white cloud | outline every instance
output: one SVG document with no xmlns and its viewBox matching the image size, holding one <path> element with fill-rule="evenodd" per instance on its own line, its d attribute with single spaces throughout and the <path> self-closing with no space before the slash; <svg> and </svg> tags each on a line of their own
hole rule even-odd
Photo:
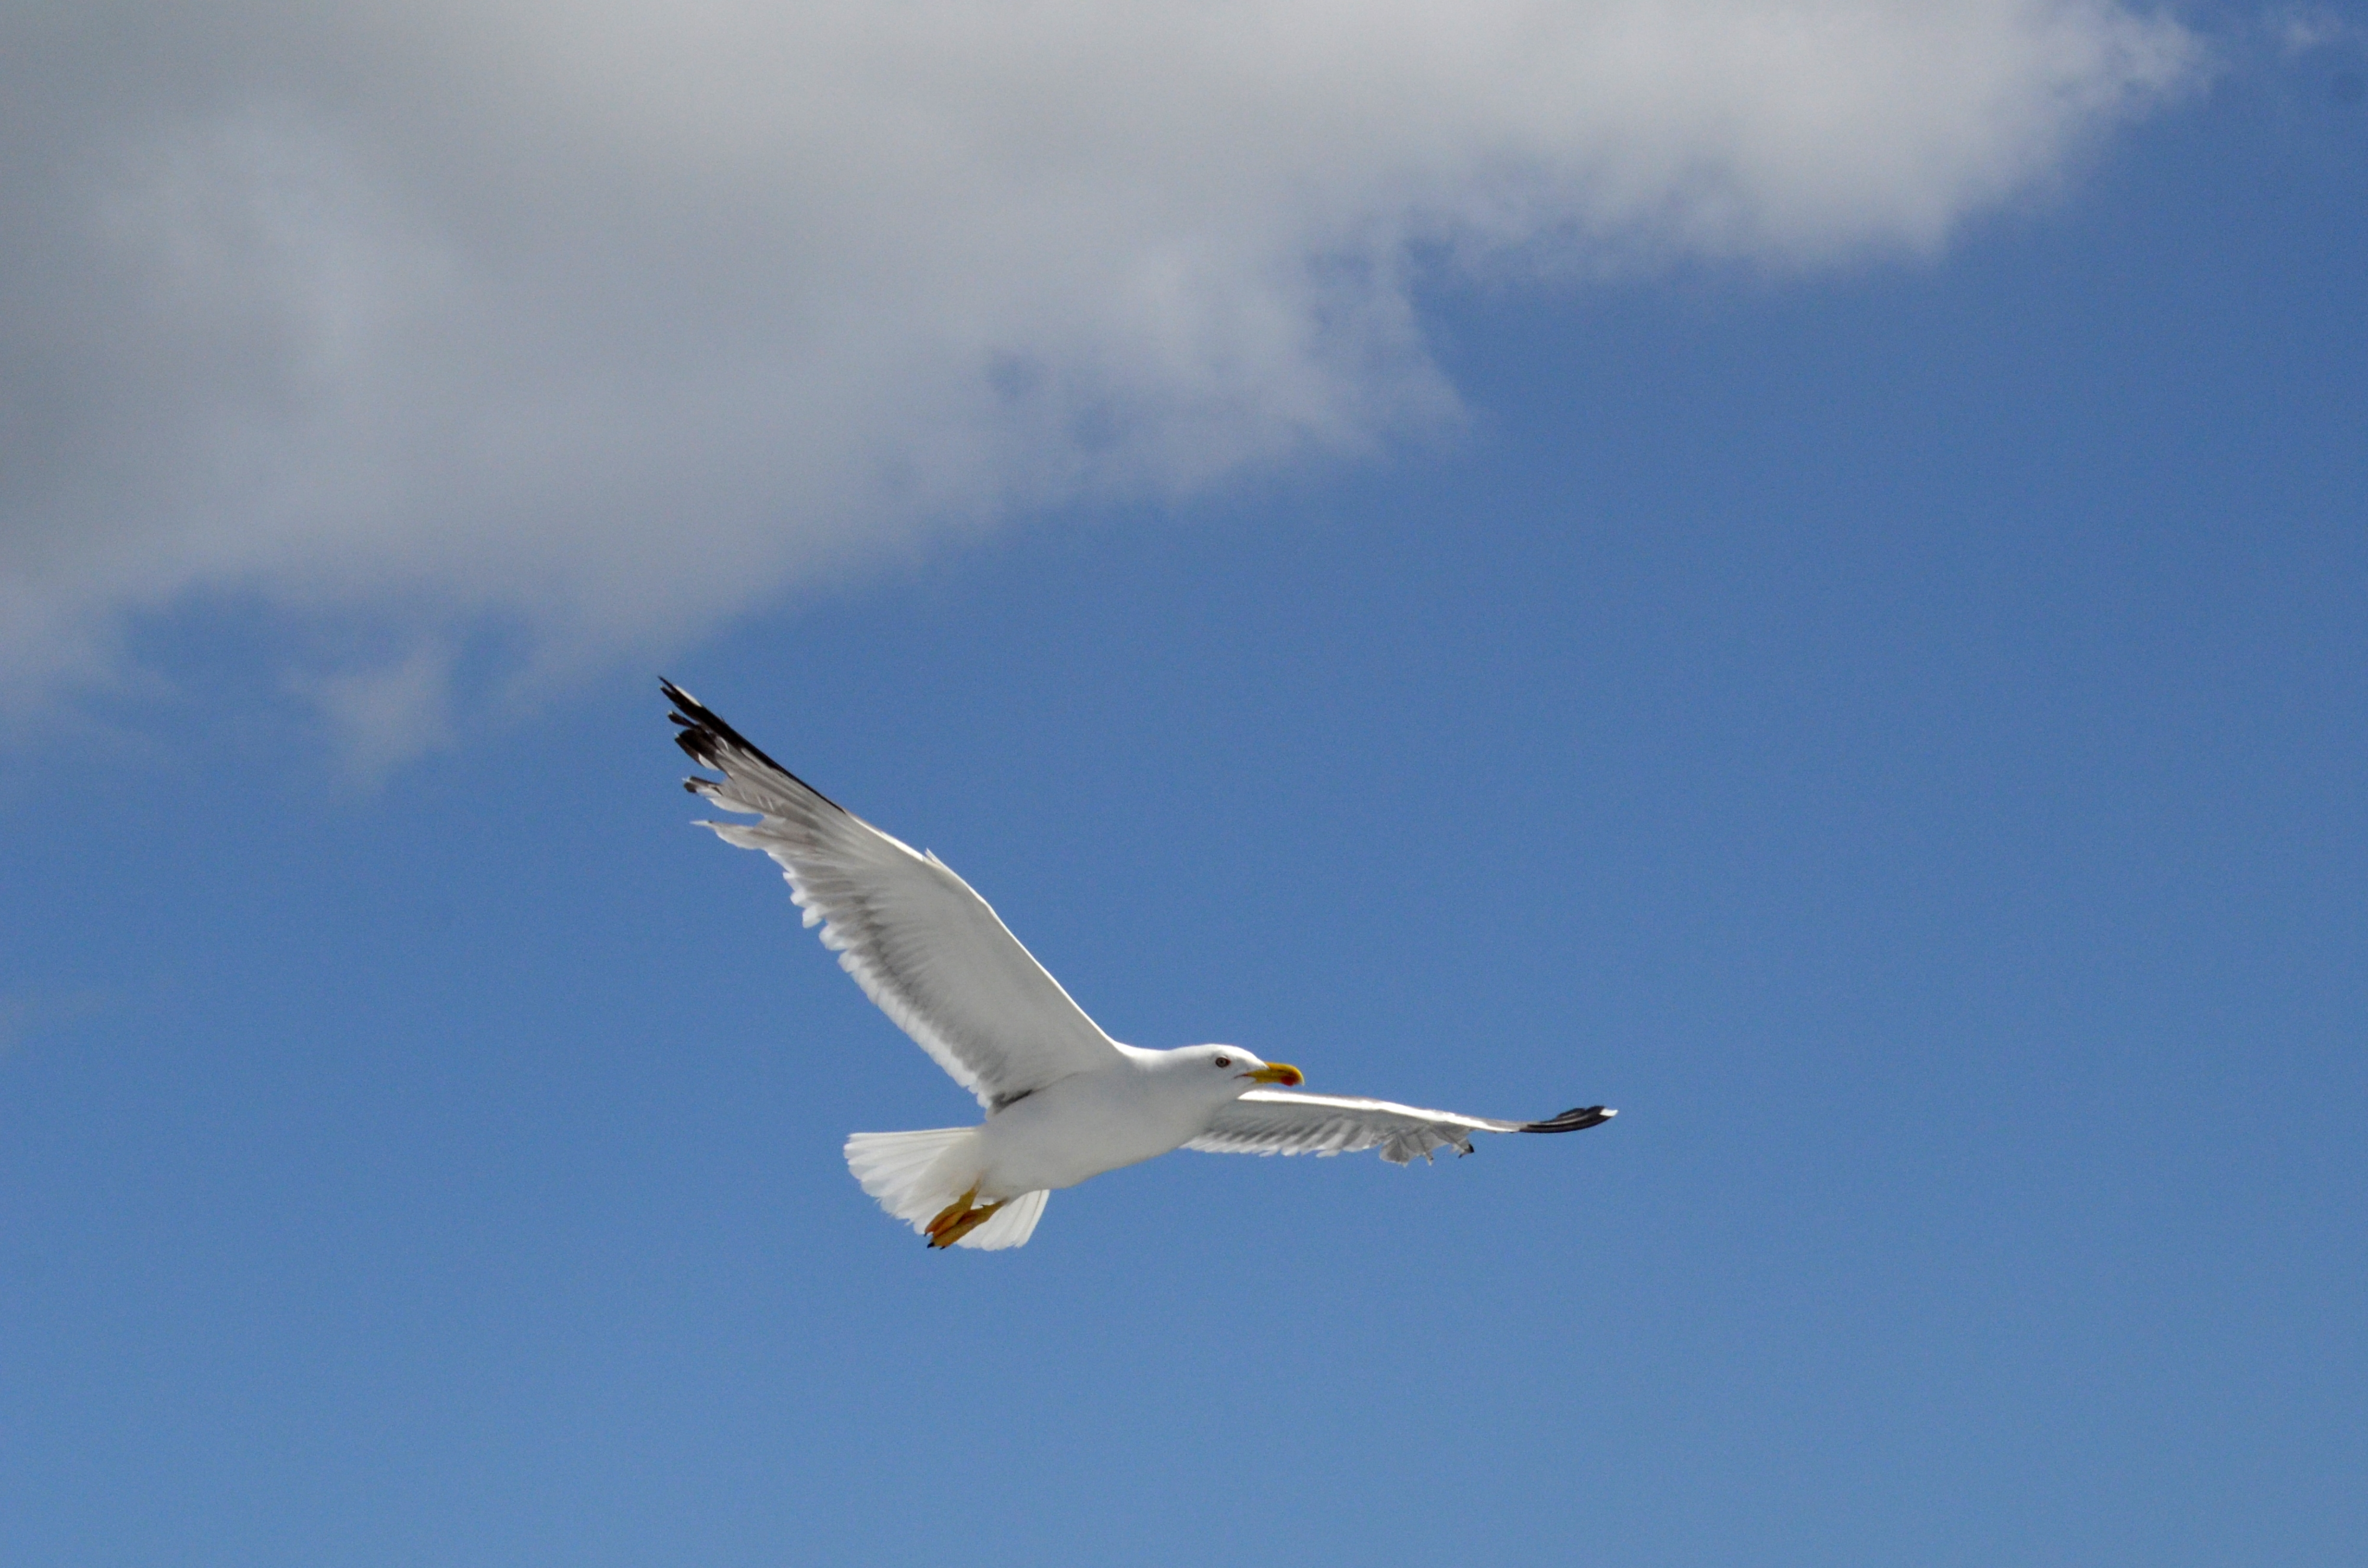
<svg viewBox="0 0 2368 1568">
<path fill-rule="evenodd" d="M 328 673 L 301 669 L 290 676 L 290 690 L 314 703 L 334 723 L 346 743 L 346 761 L 353 772 L 364 778 L 376 778 L 386 768 L 452 739 L 450 683 L 455 660 L 450 646 L 432 637 L 388 661 Z"/>
<path fill-rule="evenodd" d="M 2266 18 L 2269 31 L 2283 54 L 2293 57 L 2322 50 L 2357 44 L 2368 33 L 2368 29 L 2325 6 L 2310 6 L 2273 10 Z"/>
<path fill-rule="evenodd" d="M 393 645 L 434 649 L 475 616 L 503 616 L 550 662 L 658 645 L 815 574 L 1064 495 L 1185 494 L 1249 466 L 1368 445 L 1453 416 L 1456 400 L 1427 357 L 1408 291 L 1417 254 L 1465 267 L 1588 268 L 1696 255 L 1787 267 L 1937 246 L 1965 216 L 2048 178 L 2099 132 L 2170 91 L 2195 68 L 2191 35 L 2103 0 L 1461 0 L 1461 4 L 867 0 L 860 4 L 107 5 L 15 17 L 0 65 L 0 195 L 12 234 L 0 304 L 0 665 L 17 690 L 42 676 L 104 672 L 138 615 L 211 593 L 396 624 Z M 430 744 L 440 654 L 407 653 L 381 676 L 294 677 L 384 722 L 365 744 Z"/>
</svg>

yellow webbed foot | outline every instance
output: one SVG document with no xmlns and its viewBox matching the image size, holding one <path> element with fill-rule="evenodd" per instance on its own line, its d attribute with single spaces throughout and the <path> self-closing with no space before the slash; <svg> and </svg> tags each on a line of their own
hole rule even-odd
<svg viewBox="0 0 2368 1568">
<path fill-rule="evenodd" d="M 937 1214 L 925 1228 L 925 1233 L 933 1238 L 956 1222 L 970 1210 L 977 1192 L 977 1187 L 974 1183 L 970 1189 Z"/>
<path fill-rule="evenodd" d="M 928 1246 L 936 1250 L 951 1247 L 997 1212 L 1005 1204 L 1001 1201 L 973 1209 L 967 1208 L 970 1198 L 975 1195 L 975 1187 L 971 1194 L 965 1196 L 962 1206 L 968 1211 L 956 1214 L 949 1221 L 947 1216 L 953 1213 L 951 1209 L 931 1223 Z"/>
</svg>

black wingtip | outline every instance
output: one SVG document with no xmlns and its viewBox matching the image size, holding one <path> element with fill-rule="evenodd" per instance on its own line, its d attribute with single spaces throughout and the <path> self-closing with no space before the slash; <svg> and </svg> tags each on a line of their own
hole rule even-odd
<svg viewBox="0 0 2368 1568">
<path fill-rule="evenodd" d="M 1619 1114 L 1614 1109 L 1600 1106 L 1572 1108 L 1547 1119 L 1522 1124 L 1517 1131 L 1528 1133 L 1559 1133 L 1581 1131 L 1600 1125 Z"/>
<path fill-rule="evenodd" d="M 729 773 L 722 756 L 726 747 L 735 749 L 793 780 L 835 810 L 846 810 L 792 773 L 676 684 L 661 676 L 661 690 L 676 709 L 668 717 L 678 728 L 674 739 L 678 747 L 700 766 Z M 685 780 L 685 788 L 698 794 L 700 780 Z"/>
</svg>

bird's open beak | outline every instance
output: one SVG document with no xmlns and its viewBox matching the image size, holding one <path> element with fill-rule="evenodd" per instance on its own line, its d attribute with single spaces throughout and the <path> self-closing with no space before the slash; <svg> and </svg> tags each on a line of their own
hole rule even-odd
<svg viewBox="0 0 2368 1568">
<path fill-rule="evenodd" d="M 1280 1084 L 1289 1086 L 1296 1086 L 1304 1083 L 1304 1076 L 1299 1069 L 1287 1063 L 1274 1063 L 1239 1075 L 1264 1084 Z"/>
</svg>

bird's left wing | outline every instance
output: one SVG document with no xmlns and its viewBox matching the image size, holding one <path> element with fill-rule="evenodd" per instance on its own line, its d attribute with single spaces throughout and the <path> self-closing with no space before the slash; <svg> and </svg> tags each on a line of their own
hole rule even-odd
<svg viewBox="0 0 2368 1568">
<path fill-rule="evenodd" d="M 795 902 L 869 997 L 990 1111 L 1070 1074 L 1109 1067 L 1121 1059 L 1120 1050 L 1014 937 L 983 899 L 943 863 L 872 827 L 797 778 L 681 689 L 666 683 L 682 750 L 724 778 L 686 779 L 686 788 L 723 809 L 759 817 L 754 824 L 706 823 L 728 843 L 764 851 L 783 869 Z"/>
<path fill-rule="evenodd" d="M 1577 1108 L 1543 1120 L 1527 1122 L 1479 1118 L 1373 1099 L 1322 1096 L 1283 1090 L 1256 1089 L 1220 1109 L 1208 1131 L 1184 1146 L 1203 1152 L 1269 1154 L 1335 1154 L 1379 1146 L 1383 1159 L 1401 1165 L 1447 1146 L 1470 1153 L 1474 1131 L 1549 1133 L 1574 1131 L 1599 1125 L 1618 1113 L 1604 1107 Z"/>
</svg>

